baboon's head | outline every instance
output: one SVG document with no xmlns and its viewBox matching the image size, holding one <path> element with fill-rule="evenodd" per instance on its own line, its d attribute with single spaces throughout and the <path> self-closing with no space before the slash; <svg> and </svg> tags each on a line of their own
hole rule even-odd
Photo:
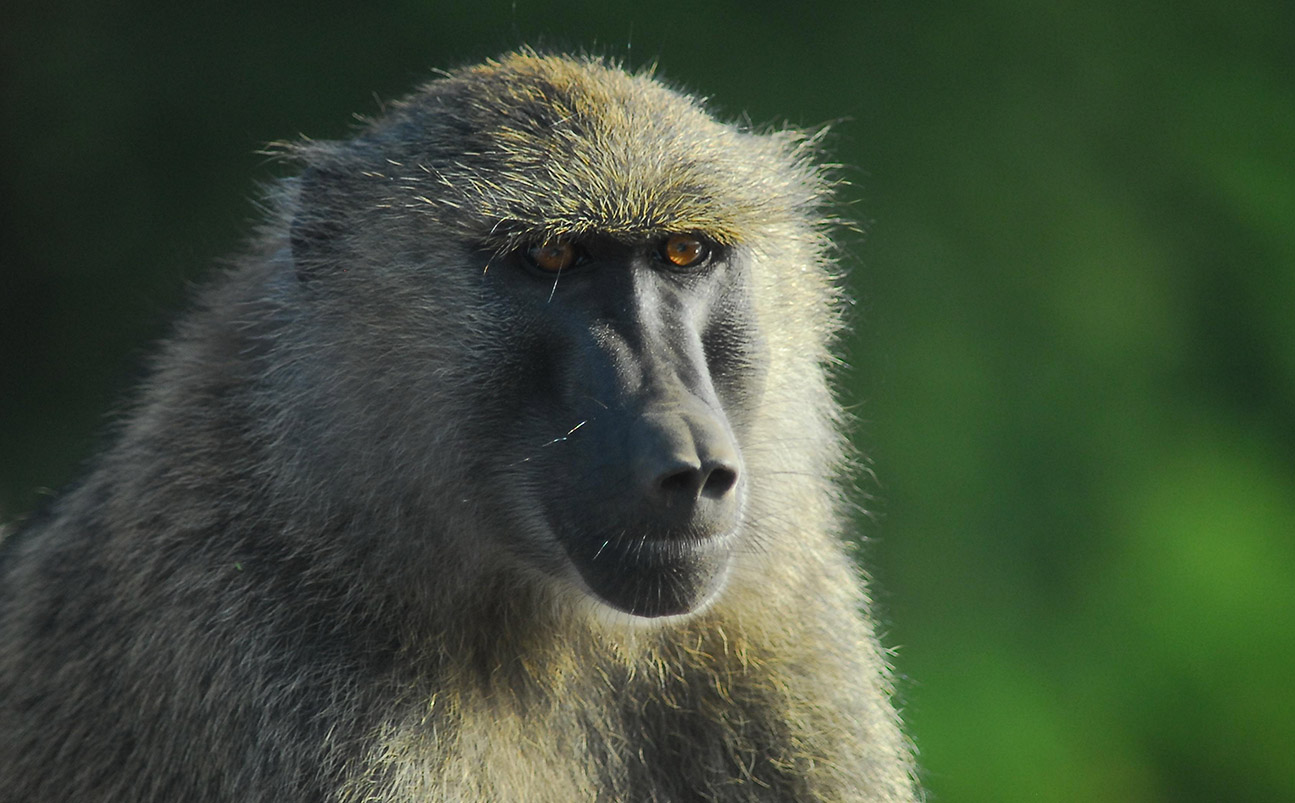
<svg viewBox="0 0 1295 803">
<path fill-rule="evenodd" d="M 318 381 L 329 398 L 319 409 L 358 471 L 383 471 L 413 495 L 432 494 L 436 509 L 460 510 L 437 524 L 476 549 L 508 557 L 529 581 L 544 577 L 636 617 L 659 617 L 695 612 L 719 592 L 747 544 L 752 494 L 778 477 L 755 477 L 779 447 L 762 429 L 796 427 L 792 409 L 764 413 L 772 384 L 784 403 L 796 383 L 820 384 L 812 365 L 824 341 L 823 321 L 806 308 L 823 305 L 818 218 L 824 183 L 805 156 L 805 138 L 783 132 L 761 136 L 716 122 L 691 98 L 600 62 L 520 54 L 433 81 L 348 142 L 307 145 L 290 227 L 293 271 L 312 323 L 335 349 L 336 372 Z"/>
</svg>

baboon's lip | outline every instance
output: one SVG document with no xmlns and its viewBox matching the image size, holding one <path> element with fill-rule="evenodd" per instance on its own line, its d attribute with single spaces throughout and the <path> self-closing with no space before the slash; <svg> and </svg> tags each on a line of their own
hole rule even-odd
<svg viewBox="0 0 1295 803">
<path fill-rule="evenodd" d="M 724 534 L 701 539 L 622 538 L 604 541 L 592 552 L 568 553 L 569 559 L 591 594 L 609 606 L 632 615 L 651 618 L 691 613 L 704 605 L 723 586 L 731 560 L 730 535 Z"/>
<path fill-rule="evenodd" d="M 613 535 L 581 535 L 564 543 L 564 548 L 569 559 L 578 566 L 584 564 L 614 567 L 640 567 L 646 570 L 670 571 L 672 566 L 702 563 L 718 559 L 726 559 L 736 536 L 736 528 L 715 532 L 690 528 L 685 530 L 642 532 L 620 532 Z"/>
</svg>

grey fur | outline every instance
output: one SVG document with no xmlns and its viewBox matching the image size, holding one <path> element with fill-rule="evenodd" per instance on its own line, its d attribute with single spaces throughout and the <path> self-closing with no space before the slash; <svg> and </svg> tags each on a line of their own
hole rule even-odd
<svg viewBox="0 0 1295 803">
<path fill-rule="evenodd" d="M 433 81 L 346 142 L 294 146 L 303 174 L 277 188 L 271 218 L 238 266 L 211 286 L 165 347 L 113 445 L 78 486 L 0 547 L 0 802 L 113 801 L 535 801 L 909 801 L 918 796 L 861 581 L 841 539 L 843 436 L 826 374 L 841 315 L 824 214 L 831 188 L 814 161 L 815 142 L 796 132 L 753 133 L 713 121 L 694 99 L 595 59 L 553 57 L 522 52 Z M 483 271 L 505 270 L 497 257 L 527 243 L 560 236 L 646 237 L 673 231 L 704 232 L 742 264 L 759 345 L 762 389 L 738 397 L 745 504 L 727 587 L 693 614 L 648 620 L 610 611 L 551 567 L 525 561 L 545 548 L 534 520 L 549 487 L 529 461 L 585 434 L 565 426 L 527 443 L 510 438 L 527 403 L 519 324 L 483 294 Z"/>
</svg>

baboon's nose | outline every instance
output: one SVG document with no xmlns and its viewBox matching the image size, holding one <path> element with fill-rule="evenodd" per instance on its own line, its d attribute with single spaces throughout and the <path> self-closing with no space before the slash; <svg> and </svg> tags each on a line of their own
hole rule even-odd
<svg viewBox="0 0 1295 803">
<path fill-rule="evenodd" d="M 741 459 L 732 435 L 725 424 L 708 409 L 685 409 L 646 415 L 641 422 L 644 434 L 639 443 L 637 480 L 647 501 L 666 518 L 701 526 L 703 531 L 714 527 L 723 530 L 725 520 L 736 511 L 736 492 L 741 474 Z"/>
<path fill-rule="evenodd" d="M 702 497 L 713 500 L 719 500 L 731 491 L 737 484 L 738 471 L 733 462 L 719 459 L 689 461 L 685 459 L 677 466 L 666 469 L 657 477 L 654 485 L 658 494 L 664 497 L 680 496 L 689 499 L 696 499 Z"/>
</svg>

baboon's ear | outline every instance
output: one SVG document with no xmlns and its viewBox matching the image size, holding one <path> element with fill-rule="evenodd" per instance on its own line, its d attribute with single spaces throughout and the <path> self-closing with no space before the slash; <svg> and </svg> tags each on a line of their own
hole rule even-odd
<svg viewBox="0 0 1295 803">
<path fill-rule="evenodd" d="M 322 274 L 343 260 L 342 241 L 346 228 L 341 218 L 340 205 L 333 202 L 332 197 L 345 180 L 340 173 L 311 166 L 300 175 L 296 210 L 290 225 L 290 243 L 296 274 L 300 281 L 307 281 Z"/>
</svg>

